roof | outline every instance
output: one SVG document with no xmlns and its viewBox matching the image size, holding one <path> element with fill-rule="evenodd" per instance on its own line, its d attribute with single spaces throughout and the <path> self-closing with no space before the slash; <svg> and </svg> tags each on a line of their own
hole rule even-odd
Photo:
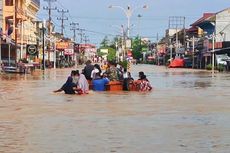
<svg viewBox="0 0 230 153">
<path fill-rule="evenodd" d="M 225 11 L 229 10 L 230 12 L 230 7 L 225 9 L 224 9 L 216 13 L 217 14 L 218 14 Z"/>
<path fill-rule="evenodd" d="M 95 48 L 97 46 L 93 44 L 81 44 L 78 46 L 82 47 L 91 48 Z"/>
<path fill-rule="evenodd" d="M 197 32 L 198 28 L 194 26 L 193 26 L 187 30 L 185 31 L 188 32 Z"/>
<path fill-rule="evenodd" d="M 191 25 L 191 26 L 195 26 L 201 23 L 207 19 L 215 15 L 217 13 L 204 13 L 203 16 L 204 17 L 202 17 L 196 21 L 192 24 Z"/>
</svg>

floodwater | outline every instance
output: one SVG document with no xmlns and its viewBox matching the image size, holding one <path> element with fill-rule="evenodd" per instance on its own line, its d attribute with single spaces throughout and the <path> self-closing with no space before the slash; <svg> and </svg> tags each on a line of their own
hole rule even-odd
<svg viewBox="0 0 230 153">
<path fill-rule="evenodd" d="M 213 79 L 210 72 L 180 69 L 170 69 L 149 65 L 137 65 L 132 67 L 132 75 L 136 80 L 138 71 L 144 71 L 154 88 L 152 92 L 147 93 L 131 92 L 103 92 L 97 93 L 92 91 L 87 95 L 66 95 L 63 93 L 53 93 L 52 91 L 60 87 L 70 72 L 70 69 L 66 69 L 48 70 L 44 73 L 38 70 L 31 74 L 22 75 L 14 74 L 4 74 L 0 75 L 0 153 L 154 153 L 230 153 L 230 73 L 217 73 Z"/>
</svg>

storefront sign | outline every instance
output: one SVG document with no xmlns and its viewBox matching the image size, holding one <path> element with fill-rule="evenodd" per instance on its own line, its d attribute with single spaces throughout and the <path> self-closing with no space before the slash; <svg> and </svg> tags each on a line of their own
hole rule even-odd
<svg viewBox="0 0 230 153">
<path fill-rule="evenodd" d="M 56 44 L 56 49 L 60 50 L 64 50 L 68 48 L 69 48 L 69 43 L 67 42 L 59 42 L 57 43 Z"/>
<path fill-rule="evenodd" d="M 74 53 L 74 49 L 65 49 L 64 52 L 65 55 L 73 55 Z"/>
<path fill-rule="evenodd" d="M 30 44 L 32 45 L 27 45 L 27 54 L 30 55 L 36 56 L 38 54 L 37 45 L 36 45 Z"/>
</svg>

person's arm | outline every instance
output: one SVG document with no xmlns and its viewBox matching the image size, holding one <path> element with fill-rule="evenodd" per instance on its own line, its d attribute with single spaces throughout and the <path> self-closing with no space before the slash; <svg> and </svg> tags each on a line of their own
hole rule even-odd
<svg viewBox="0 0 230 153">
<path fill-rule="evenodd" d="M 61 88 L 52 92 L 55 92 L 53 93 L 61 92 L 64 90 Z"/>
<path fill-rule="evenodd" d="M 149 89 L 150 92 L 152 89 L 152 87 L 149 81 L 147 84 L 147 85 Z"/>
<path fill-rule="evenodd" d="M 106 77 L 104 78 L 105 84 L 107 84 L 111 81 Z"/>
</svg>

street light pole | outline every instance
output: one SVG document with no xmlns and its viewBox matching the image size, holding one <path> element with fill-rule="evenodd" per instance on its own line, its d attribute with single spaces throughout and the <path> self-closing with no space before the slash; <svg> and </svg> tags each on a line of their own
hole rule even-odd
<svg viewBox="0 0 230 153">
<path fill-rule="evenodd" d="M 195 45 L 195 39 L 193 35 L 192 40 L 192 68 L 194 68 L 194 59 Z"/>
<path fill-rule="evenodd" d="M 22 59 L 23 48 L 24 44 L 24 37 L 23 39 L 24 35 L 24 23 L 22 19 L 21 21 L 21 38 L 20 42 L 21 40 L 20 53 L 20 59 Z"/>
<path fill-rule="evenodd" d="M 143 16 L 139 14 L 138 14 L 137 18 L 138 16 L 138 35 L 140 38 L 140 18 Z"/>
<path fill-rule="evenodd" d="M 128 21 L 127 26 L 127 36 L 129 39 L 130 33 L 130 18 L 132 14 L 132 11 L 129 5 L 126 12 L 127 19 L 127 23 Z"/>
<path fill-rule="evenodd" d="M 141 7 L 137 7 L 133 9 L 129 6 L 128 5 L 127 9 L 123 8 L 124 7 L 111 5 L 110 4 L 109 8 L 118 8 L 122 10 L 123 10 L 123 11 L 125 14 L 127 18 L 127 36 L 129 39 L 130 33 L 130 19 L 134 11 L 135 10 Z M 140 8 L 148 9 L 146 8 L 149 6 L 145 5 Z"/>
<path fill-rule="evenodd" d="M 54 42 L 54 69 L 56 69 L 56 53 L 57 55 L 56 50 L 56 39 Z"/>
<path fill-rule="evenodd" d="M 172 61 L 172 49 L 173 45 L 172 47 L 172 41 L 170 36 L 169 40 L 170 46 L 170 64 Z"/>
<path fill-rule="evenodd" d="M 0 67 L 2 63 L 1 55 L 2 49 L 1 50 L 2 44 L 2 35 L 0 33 Z"/>
<path fill-rule="evenodd" d="M 43 40 L 42 45 L 43 56 L 42 59 L 43 63 L 42 66 L 42 70 L 45 70 L 45 30 L 44 23 L 42 23 L 42 33 L 43 37 L 42 35 Z"/>
<path fill-rule="evenodd" d="M 214 72 L 215 60 L 215 56 L 214 58 L 215 52 L 215 36 L 213 32 L 212 37 L 212 77 L 214 77 Z"/>
</svg>

